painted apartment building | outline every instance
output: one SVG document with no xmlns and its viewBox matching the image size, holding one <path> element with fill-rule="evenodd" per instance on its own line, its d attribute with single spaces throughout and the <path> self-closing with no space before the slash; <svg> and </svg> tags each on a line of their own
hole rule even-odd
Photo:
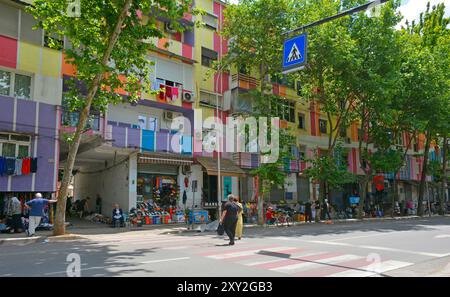
<svg viewBox="0 0 450 297">
<path fill-rule="evenodd" d="M 251 112 L 253 102 L 244 94 L 258 85 L 253 75 L 236 71 L 211 74 L 211 65 L 227 53 L 227 42 L 220 35 L 226 3 L 218 0 L 196 0 L 194 5 L 206 11 L 206 15 L 196 16 L 187 13 L 179 22 L 188 29 L 181 33 L 173 31 L 167 20 L 159 19 L 159 27 L 165 31 L 165 38 L 151 40 L 158 48 L 147 55 L 154 63 L 152 75 L 152 88 L 166 90 L 155 95 L 144 94 L 137 104 L 110 105 L 105 114 L 94 113 L 89 124 L 90 129 L 83 135 L 73 174 L 73 193 L 76 199 L 90 197 L 90 209 L 94 211 L 96 195 L 103 198 L 103 214 L 109 214 L 113 203 L 119 203 L 123 209 L 133 208 L 139 202 L 165 195 L 177 198 L 179 207 L 216 210 L 218 193 L 217 152 L 208 152 L 202 149 L 202 140 L 211 136 L 211 127 L 195 127 L 194 122 L 194 110 L 199 110 L 203 119 L 216 115 L 224 125 L 228 116 Z M 27 174 L 0 174 L 0 196 L 10 192 L 26 196 L 34 192 L 55 193 L 58 186 L 58 170 L 63 169 L 67 157 L 68 147 L 60 138 L 63 133 L 73 130 L 79 115 L 65 111 L 63 100 L 66 80 L 75 74 L 74 68 L 64 62 L 64 52 L 46 48 L 45 32 L 32 30 L 33 18 L 24 12 L 20 5 L 13 1 L 0 0 L 0 156 L 17 159 L 28 158 L 37 168 Z M 308 165 L 304 160 L 313 157 L 317 149 L 326 150 L 329 130 L 326 115 L 321 112 L 319 104 L 303 102 L 300 98 L 295 85 L 273 79 L 272 92 L 280 97 L 284 110 L 280 115 L 280 128 L 290 128 L 295 131 L 296 145 L 292 149 L 294 159 L 284 162 L 288 176 L 285 189 L 273 189 L 269 198 L 273 202 L 283 200 L 289 203 L 317 199 L 318 186 L 301 174 Z M 257 197 L 257 180 L 249 171 L 259 166 L 260 159 L 257 153 L 225 153 L 220 153 L 222 200 L 230 193 L 238 194 L 245 201 L 255 201 Z M 400 199 L 417 199 L 416 184 L 420 177 L 422 158 L 413 154 L 423 151 L 424 139 L 421 137 L 411 145 L 407 163 L 400 173 Z M 340 132 L 348 152 L 345 158 L 350 172 L 362 174 L 358 164 L 358 126 L 356 122 L 344 132 Z M 343 191 L 331 192 L 333 203 L 341 204 L 358 186 L 349 184 Z M 206 24 L 202 27 L 193 26 L 197 17 Z M 184 116 L 190 122 L 176 122 L 177 116 Z M 181 136 L 173 125 L 183 126 Z M 229 139 L 221 138 L 220 142 L 224 148 Z M 399 142 L 407 144 L 406 134 Z M 384 174 L 386 180 L 392 179 L 392 175 Z M 437 154 L 433 148 L 429 154 Z"/>
<path fill-rule="evenodd" d="M 0 1 L 0 150 L 1 162 L 7 166 L 0 170 L 0 201 L 6 193 L 14 193 L 23 201 L 31 196 L 33 192 L 42 192 L 50 195 L 56 191 L 59 155 L 59 125 L 62 88 L 61 69 L 62 53 L 46 47 L 45 33 L 41 30 L 31 30 L 35 23 L 33 17 L 22 10 L 20 5 L 12 1 Z"/>
</svg>

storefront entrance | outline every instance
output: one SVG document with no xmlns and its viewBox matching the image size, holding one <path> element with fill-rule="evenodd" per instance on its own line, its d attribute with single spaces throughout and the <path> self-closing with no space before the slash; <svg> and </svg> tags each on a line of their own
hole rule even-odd
<svg viewBox="0 0 450 297">
<path fill-rule="evenodd" d="M 177 200 L 179 197 L 179 192 L 177 182 L 177 175 L 158 175 L 146 173 L 138 173 L 137 184 L 137 203 L 143 202 L 148 200 L 155 202 L 159 206 L 164 208 L 169 207 L 177 207 Z"/>
</svg>

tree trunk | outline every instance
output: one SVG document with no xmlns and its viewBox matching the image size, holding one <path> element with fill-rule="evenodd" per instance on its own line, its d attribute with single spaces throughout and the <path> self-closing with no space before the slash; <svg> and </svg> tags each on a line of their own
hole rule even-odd
<svg viewBox="0 0 450 297">
<path fill-rule="evenodd" d="M 104 73 L 102 69 L 96 76 L 90 85 L 86 99 L 86 103 L 81 113 L 78 125 L 77 126 L 72 143 L 70 144 L 68 156 L 64 169 L 64 173 L 60 189 L 58 195 L 58 199 L 55 223 L 53 235 L 63 235 L 65 232 L 65 222 L 66 200 L 71 177 L 82 134 L 88 118 L 93 99 L 94 99 Z M 126 0 L 119 16 L 114 30 L 108 41 L 108 45 L 102 57 L 101 66 L 107 65 L 113 49 L 122 30 L 123 23 L 131 6 L 132 0 Z"/>
<path fill-rule="evenodd" d="M 395 202 L 399 200 L 398 197 L 398 181 L 397 179 L 398 171 L 396 172 L 394 172 L 393 186 L 392 201 L 392 206 L 391 216 L 394 217 L 395 215 Z"/>
<path fill-rule="evenodd" d="M 262 226 L 265 222 L 264 209 L 264 187 L 263 185 L 264 181 L 261 181 L 258 177 L 258 187 L 259 191 L 257 207 L 258 215 L 258 225 Z"/>
<path fill-rule="evenodd" d="M 443 140 L 442 157 L 442 163 L 443 161 L 442 170 L 442 178 L 441 185 L 440 206 L 440 210 L 439 214 L 441 215 L 445 215 L 446 213 L 446 207 L 445 203 L 447 182 L 447 163 L 447 156 L 446 158 L 447 152 L 447 141 L 448 139 L 445 135 Z"/>
<path fill-rule="evenodd" d="M 422 168 L 421 177 L 419 188 L 418 207 L 418 211 L 417 213 L 419 216 L 423 216 L 423 210 L 424 212 L 423 205 L 424 195 L 425 189 L 426 177 L 428 169 L 428 159 L 429 149 L 431 142 L 431 134 L 428 130 L 426 137 L 426 140 L 424 156 L 423 164 Z"/>
<path fill-rule="evenodd" d="M 358 219 L 363 219 L 364 207 L 367 194 L 367 189 L 370 178 L 370 174 L 369 177 L 366 173 L 366 175 L 360 183 L 360 202 L 358 206 Z"/>
</svg>

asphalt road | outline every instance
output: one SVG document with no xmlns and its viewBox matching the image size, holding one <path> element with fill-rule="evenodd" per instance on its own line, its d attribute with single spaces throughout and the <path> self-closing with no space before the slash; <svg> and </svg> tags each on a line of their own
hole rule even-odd
<svg viewBox="0 0 450 297">
<path fill-rule="evenodd" d="M 100 235 L 88 235 L 86 239 L 61 242 L 37 242 L 22 246 L 0 246 L 0 276 L 184 276 L 259 276 L 263 277 L 310 276 L 450 276 L 450 217 L 427 218 L 392 221 L 347 223 L 330 225 L 316 224 L 290 227 L 249 228 L 244 231 L 244 238 L 233 246 L 227 246 L 225 238 L 212 233 L 190 233 L 168 234 L 161 230 L 150 230 Z"/>
</svg>

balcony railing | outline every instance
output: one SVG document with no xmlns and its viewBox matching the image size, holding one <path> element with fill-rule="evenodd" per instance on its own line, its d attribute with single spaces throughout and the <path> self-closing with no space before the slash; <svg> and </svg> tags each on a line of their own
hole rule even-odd
<svg viewBox="0 0 450 297">
<path fill-rule="evenodd" d="M 80 112 L 73 112 L 63 111 L 62 114 L 62 126 L 67 127 L 71 127 L 75 128 L 78 124 L 80 116 Z M 97 114 L 98 115 L 90 115 L 88 121 L 85 126 L 85 130 L 100 131 L 101 127 L 100 121 L 101 117 Z"/>
<path fill-rule="evenodd" d="M 232 79 L 231 88 L 237 88 L 237 87 L 245 89 L 256 89 L 259 85 L 259 81 L 255 78 L 251 77 L 251 76 L 246 74 L 238 73 L 239 74 L 234 74 L 232 75 Z"/>
<path fill-rule="evenodd" d="M 156 131 L 141 129 L 128 124 L 110 122 L 107 131 L 107 136 L 111 141 L 111 145 L 114 147 L 138 150 L 142 152 L 163 152 L 187 155 L 192 155 L 193 147 L 192 136 L 175 134 L 168 131 Z"/>
</svg>

